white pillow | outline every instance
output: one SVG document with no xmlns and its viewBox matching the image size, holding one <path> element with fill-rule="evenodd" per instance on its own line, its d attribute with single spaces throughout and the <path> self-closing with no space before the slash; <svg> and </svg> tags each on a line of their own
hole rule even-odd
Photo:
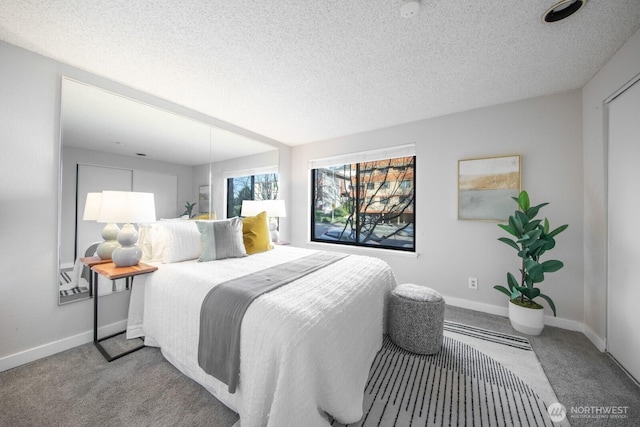
<svg viewBox="0 0 640 427">
<path fill-rule="evenodd" d="M 138 224 L 138 238 L 137 245 L 142 251 L 142 260 L 153 261 L 152 242 L 152 224 Z"/>
<path fill-rule="evenodd" d="M 195 221 L 162 221 L 150 225 L 150 230 L 151 251 L 147 254 L 150 261 L 166 263 L 171 263 L 195 259 L 199 258 L 201 249 L 200 234 Z M 141 246 L 144 256 L 146 243 L 146 238 L 142 240 L 145 246 Z"/>
</svg>

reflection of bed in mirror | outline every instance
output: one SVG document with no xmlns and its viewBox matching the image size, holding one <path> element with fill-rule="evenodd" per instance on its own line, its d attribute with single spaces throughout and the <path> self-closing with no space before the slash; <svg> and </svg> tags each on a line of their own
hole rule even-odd
<svg viewBox="0 0 640 427">
<path fill-rule="evenodd" d="M 142 239 L 154 242 L 146 252 L 163 254 L 146 261 L 157 264 L 158 270 L 137 280 L 132 292 L 127 334 L 129 338 L 144 336 L 146 345 L 159 347 L 166 358 L 183 373 L 203 386 L 227 406 L 239 413 L 241 426 L 329 426 L 329 417 L 344 423 L 357 422 L 362 414 L 363 392 L 371 363 L 382 343 L 386 298 L 395 283 L 390 267 L 378 258 L 322 252 L 288 246 L 278 246 L 248 255 L 199 262 L 197 257 L 199 240 L 191 221 L 157 225 L 161 238 Z M 236 330 L 227 326 L 217 334 L 208 334 L 209 329 L 200 330 L 203 324 L 210 325 L 205 316 L 208 310 L 220 310 L 219 306 L 205 307 L 209 292 L 236 282 L 235 286 L 244 287 L 247 283 L 270 282 L 274 277 L 280 280 L 284 277 L 284 285 L 260 296 L 251 303 L 241 321 L 238 385 L 234 392 L 227 380 L 210 371 L 203 359 L 211 349 L 220 346 L 220 333 Z M 304 274 L 299 274 L 295 264 L 310 257 L 336 257 L 340 257 Z M 232 360 L 231 356 L 222 358 L 224 367 Z M 225 299 L 220 302 L 235 307 L 230 300 Z M 293 281 L 286 281 L 291 272 Z"/>
<path fill-rule="evenodd" d="M 108 190 L 154 192 L 157 218 L 175 218 L 184 211 L 185 202 L 198 201 L 200 185 L 213 187 L 210 178 L 212 161 L 223 162 L 236 158 L 264 153 L 274 153 L 277 165 L 277 151 L 275 147 L 179 114 L 127 97 L 67 78 L 63 78 L 61 98 L 61 158 L 59 259 L 60 263 L 58 286 L 59 304 L 84 300 L 90 296 L 85 283 L 76 277 L 78 258 L 83 257 L 92 243 L 101 239 L 101 231 L 105 224 L 82 220 L 86 193 Z M 99 285 L 100 295 L 125 289 L 120 283 Z M 213 205 L 213 197 L 209 197 L 210 205 L 205 208 L 197 207 L 198 211 L 224 210 Z M 272 155 L 267 162 L 274 164 Z"/>
</svg>

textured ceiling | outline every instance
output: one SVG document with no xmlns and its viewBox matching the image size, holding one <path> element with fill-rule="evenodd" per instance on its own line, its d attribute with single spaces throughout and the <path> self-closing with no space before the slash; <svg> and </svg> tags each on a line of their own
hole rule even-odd
<svg viewBox="0 0 640 427">
<path fill-rule="evenodd" d="M 556 0 L 423 0 L 416 16 L 407 20 L 400 16 L 398 0 L 336 0 L 328 1 L 274 0 L 270 1 L 226 0 L 159 0 L 142 2 L 119 0 L 1 0 L 0 5 L 0 39 L 198 111 L 281 142 L 292 145 L 317 141 L 495 104 L 581 88 L 640 26 L 640 0 L 590 0 L 579 13 L 560 23 L 542 24 L 541 16 Z"/>
</svg>

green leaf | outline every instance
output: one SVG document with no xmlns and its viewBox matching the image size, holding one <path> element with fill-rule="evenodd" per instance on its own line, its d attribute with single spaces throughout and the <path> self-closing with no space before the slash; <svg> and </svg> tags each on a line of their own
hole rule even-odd
<svg viewBox="0 0 640 427">
<path fill-rule="evenodd" d="M 520 211 L 515 211 L 515 215 L 518 221 L 522 226 L 520 231 L 522 235 L 525 231 L 524 228 L 529 222 L 529 217 L 524 213 Z"/>
<path fill-rule="evenodd" d="M 523 232 L 523 225 L 522 223 L 517 216 L 518 215 L 513 215 L 509 217 L 509 225 L 512 229 L 516 231 L 516 236 L 518 237 L 522 236 Z"/>
<path fill-rule="evenodd" d="M 554 303 L 550 297 L 544 294 L 542 294 L 538 295 L 542 298 L 544 298 L 548 303 L 553 312 L 554 316 L 558 316 L 556 314 L 556 308 Z"/>
<path fill-rule="evenodd" d="M 513 290 L 513 289 L 518 287 L 518 283 L 512 273 L 507 273 L 507 282 L 510 289 Z"/>
<path fill-rule="evenodd" d="M 520 247 L 511 239 L 504 237 L 500 237 L 502 238 L 498 238 L 498 240 L 510 246 L 519 251 L 520 249 Z"/>
<path fill-rule="evenodd" d="M 525 232 L 528 232 L 537 228 L 538 228 L 541 222 L 541 220 L 532 220 L 534 221 L 530 221 L 525 227 Z"/>
<path fill-rule="evenodd" d="M 540 237 L 541 230 L 533 230 L 523 235 L 522 238 L 518 239 L 516 242 L 521 244 L 523 248 L 528 248 L 530 252 L 531 250 L 531 246 L 536 242 L 537 242 Z"/>
<path fill-rule="evenodd" d="M 539 238 L 542 232 L 540 229 L 536 229 L 524 234 L 521 239 L 520 238 L 517 242 L 522 244 L 523 246 L 528 247 L 535 243 Z"/>
<path fill-rule="evenodd" d="M 563 231 L 568 228 L 568 223 L 557 228 L 551 232 L 546 234 L 551 237 L 555 237 L 555 236 Z"/>
<path fill-rule="evenodd" d="M 510 234 L 514 236 L 518 237 L 518 236 L 515 229 L 507 225 L 503 224 L 498 224 L 498 226 Z"/>
<path fill-rule="evenodd" d="M 503 286 L 501 285 L 497 285 L 493 288 L 501 292 L 510 297 L 511 297 L 512 294 L 511 291 L 510 291 Z"/>
<path fill-rule="evenodd" d="M 525 267 L 528 271 L 529 270 L 532 268 L 533 268 L 539 264 L 534 260 L 532 259 L 528 259 L 526 260 L 525 261 Z"/>
<path fill-rule="evenodd" d="M 527 275 L 531 280 L 532 283 L 541 283 L 544 279 L 544 270 L 542 266 L 538 264 L 531 260 L 530 266 L 527 266 Z"/>
<path fill-rule="evenodd" d="M 525 282 L 528 287 L 533 287 L 534 282 L 533 282 L 532 278 L 528 275 L 526 275 L 525 278 Z"/>
<path fill-rule="evenodd" d="M 555 260 L 548 260 L 540 264 L 544 271 L 545 272 L 553 272 L 557 271 L 563 267 L 564 265 L 561 261 Z"/>
<path fill-rule="evenodd" d="M 550 250 L 554 248 L 556 244 L 555 240 L 554 238 L 547 235 L 545 238 L 543 247 L 545 251 Z"/>
<path fill-rule="evenodd" d="M 528 210 L 530 206 L 530 202 L 528 194 L 526 191 L 522 191 L 519 193 L 518 200 L 518 205 L 520 209 L 524 212 Z"/>
<path fill-rule="evenodd" d="M 532 207 L 530 207 L 526 212 L 527 216 L 532 219 L 536 216 L 541 208 L 549 204 L 547 203 L 543 203 L 536 206 Z"/>
<path fill-rule="evenodd" d="M 545 246 L 546 242 L 545 240 L 538 240 L 536 241 L 528 247 L 529 251 L 532 253 L 536 252 L 536 251 Z"/>
<path fill-rule="evenodd" d="M 528 288 L 520 289 L 521 293 L 531 300 L 541 295 L 541 293 L 540 289 L 536 288 L 530 288 L 526 287 Z"/>
</svg>

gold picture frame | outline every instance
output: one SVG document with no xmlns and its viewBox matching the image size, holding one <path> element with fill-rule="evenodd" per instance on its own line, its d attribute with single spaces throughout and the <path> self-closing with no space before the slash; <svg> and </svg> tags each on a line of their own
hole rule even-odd
<svg viewBox="0 0 640 427">
<path fill-rule="evenodd" d="M 521 155 L 516 155 L 458 160 L 458 220 L 465 220 L 506 221 L 516 206 L 510 197 L 517 197 L 520 191 L 521 183 Z"/>
</svg>

